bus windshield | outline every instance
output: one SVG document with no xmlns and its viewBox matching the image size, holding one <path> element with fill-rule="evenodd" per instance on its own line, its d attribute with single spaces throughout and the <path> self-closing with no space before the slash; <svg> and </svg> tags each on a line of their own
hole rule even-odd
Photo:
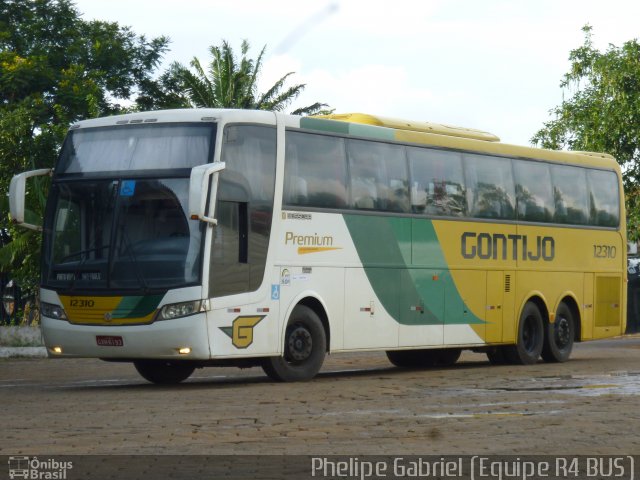
<svg viewBox="0 0 640 480">
<path fill-rule="evenodd" d="M 211 162 L 216 128 L 216 124 L 175 123 L 171 124 L 142 124 L 80 129 L 69 132 L 56 167 L 45 221 L 44 240 L 43 285 L 69 291 L 102 289 L 136 291 L 163 290 L 198 284 L 201 280 L 201 263 L 203 227 L 200 222 L 188 219 L 188 196 L 190 171 L 193 167 Z"/>
<path fill-rule="evenodd" d="M 46 228 L 45 260 L 43 276 L 44 284 L 64 289 L 112 289 L 135 290 L 164 289 L 195 284 L 200 281 L 200 260 L 203 229 L 201 222 L 187 219 L 189 178 L 146 178 L 123 180 L 104 180 L 57 182 L 52 186 L 53 211 L 50 217 L 53 223 Z"/>
<path fill-rule="evenodd" d="M 56 175 L 65 174 L 90 174 L 96 172 L 127 172 L 153 169 L 158 170 L 181 169 L 190 168 L 206 163 L 210 155 L 210 147 L 213 143 L 212 138 L 215 133 L 215 125 L 183 124 L 150 124 L 82 129 L 70 132 L 64 144 L 59 161 L 56 167 Z"/>
</svg>

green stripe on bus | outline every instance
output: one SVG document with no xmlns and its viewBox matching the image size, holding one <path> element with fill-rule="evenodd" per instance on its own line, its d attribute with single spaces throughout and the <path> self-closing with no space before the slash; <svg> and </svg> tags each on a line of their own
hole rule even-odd
<svg viewBox="0 0 640 480">
<path fill-rule="evenodd" d="M 338 133 L 346 135 L 349 134 L 349 123 L 337 121 L 305 117 L 300 118 L 300 124 L 301 128 L 323 131 L 324 132 Z"/>
<path fill-rule="evenodd" d="M 317 130 L 321 131 L 368 138 L 389 141 L 395 140 L 395 131 L 392 129 L 362 124 L 352 123 L 340 121 L 306 117 L 304 117 L 299 120 L 301 128 Z"/>
<path fill-rule="evenodd" d="M 113 318 L 141 318 L 146 316 L 153 312 L 158 306 L 164 295 L 150 295 L 148 296 L 133 296 L 123 297 L 121 301 L 118 305 L 113 314 Z"/>
<path fill-rule="evenodd" d="M 398 323 L 407 325 L 466 324 L 481 324 L 486 323 L 472 314 L 461 297 L 449 272 L 433 226 L 430 220 L 393 217 L 382 217 L 349 214 L 343 216 L 368 279 L 377 296 L 387 311 Z M 463 314 L 445 314 L 445 297 L 447 309 L 451 312 L 467 312 Z"/>
</svg>

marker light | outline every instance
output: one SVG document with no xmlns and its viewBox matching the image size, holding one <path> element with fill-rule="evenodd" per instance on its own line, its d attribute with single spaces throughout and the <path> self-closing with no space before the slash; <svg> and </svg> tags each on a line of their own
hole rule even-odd
<svg viewBox="0 0 640 480">
<path fill-rule="evenodd" d="M 190 347 L 183 347 L 178 349 L 178 353 L 182 355 L 187 355 L 192 352 Z"/>
<path fill-rule="evenodd" d="M 157 319 L 160 320 L 166 320 L 184 317 L 192 315 L 202 311 L 202 303 L 201 299 L 196 301 L 184 302 L 166 305 L 159 312 Z"/>
<path fill-rule="evenodd" d="M 56 354 L 61 354 L 62 352 L 62 348 L 59 346 L 55 346 L 51 348 L 51 351 Z"/>
<path fill-rule="evenodd" d="M 49 318 L 60 320 L 67 320 L 67 316 L 62 306 L 52 304 L 44 302 L 41 302 L 40 309 L 42 315 Z"/>
</svg>

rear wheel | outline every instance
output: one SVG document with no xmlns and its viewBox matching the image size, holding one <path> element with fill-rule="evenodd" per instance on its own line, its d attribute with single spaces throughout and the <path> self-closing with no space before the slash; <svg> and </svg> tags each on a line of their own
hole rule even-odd
<svg viewBox="0 0 640 480">
<path fill-rule="evenodd" d="M 524 307 L 520 318 L 516 345 L 506 347 L 505 352 L 505 356 L 510 363 L 527 365 L 536 363 L 542 351 L 544 339 L 544 333 L 542 316 L 539 309 L 536 304 L 532 302 L 527 302 Z"/>
<path fill-rule="evenodd" d="M 139 374 L 144 378 L 149 381 L 156 384 L 177 384 L 187 379 L 192 374 L 195 369 L 193 365 L 185 362 L 181 362 L 158 360 L 142 360 L 140 361 L 134 361 L 134 365 Z"/>
<path fill-rule="evenodd" d="M 573 346 L 575 334 L 575 325 L 572 313 L 570 309 L 565 303 L 561 303 L 556 313 L 555 320 L 553 323 L 549 323 L 546 327 L 542 357 L 546 362 L 564 362 L 569 359 Z"/>
<path fill-rule="evenodd" d="M 284 354 L 280 357 L 269 357 L 265 359 L 262 365 L 264 371 L 272 379 L 278 381 L 306 381 L 314 377 L 319 371 L 323 363 L 326 352 L 326 334 L 320 318 L 312 309 L 303 305 L 297 305 L 293 311 L 285 335 Z"/>
</svg>

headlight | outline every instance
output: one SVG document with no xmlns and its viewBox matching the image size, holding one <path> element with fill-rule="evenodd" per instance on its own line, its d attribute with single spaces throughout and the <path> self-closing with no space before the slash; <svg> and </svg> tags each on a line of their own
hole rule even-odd
<svg viewBox="0 0 640 480">
<path fill-rule="evenodd" d="M 61 320 L 67 320 L 67 316 L 63 308 L 63 307 L 45 302 L 41 302 L 40 310 L 42 315 L 51 318 Z"/>
<path fill-rule="evenodd" d="M 160 311 L 157 318 L 159 320 L 166 320 L 184 317 L 192 315 L 202 311 L 202 303 L 201 299 L 196 301 L 184 302 L 167 305 L 164 306 Z"/>
</svg>

